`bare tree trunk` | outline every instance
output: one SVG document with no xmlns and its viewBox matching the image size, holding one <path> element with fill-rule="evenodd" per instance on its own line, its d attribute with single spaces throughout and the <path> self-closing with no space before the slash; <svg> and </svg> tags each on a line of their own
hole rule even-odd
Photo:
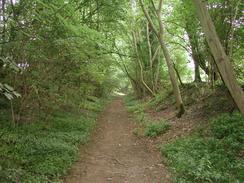
<svg viewBox="0 0 244 183">
<path fill-rule="evenodd" d="M 158 60 L 156 72 L 155 77 L 155 87 L 157 91 L 158 89 L 159 78 L 160 66 L 160 49 L 158 52 Z"/>
<path fill-rule="evenodd" d="M 14 128 L 15 126 L 15 114 L 13 104 L 11 99 L 10 102 L 11 110 L 12 120 L 12 124 Z"/>
<path fill-rule="evenodd" d="M 152 49 L 150 39 L 150 32 L 149 25 L 148 21 L 146 25 L 147 31 L 147 42 L 148 46 L 149 56 L 150 68 L 152 68 Z"/>
<path fill-rule="evenodd" d="M 182 113 L 183 115 L 185 111 L 183 103 L 181 96 L 180 90 L 178 84 L 176 74 L 174 68 L 173 63 L 170 56 L 169 52 L 163 39 L 163 24 L 161 19 L 162 1 L 163 0 L 160 0 L 157 12 L 156 12 L 159 25 L 160 28 L 159 33 L 156 29 L 148 13 L 145 8 L 143 3 L 142 0 L 139 0 L 140 4 L 145 16 L 150 24 L 153 31 L 156 35 L 158 39 L 162 50 L 164 54 L 171 82 L 176 100 L 177 107 L 179 111 L 177 115 L 179 117 L 181 117 Z"/>
<path fill-rule="evenodd" d="M 175 64 L 173 64 L 176 74 L 178 78 L 179 82 L 181 86 L 184 86 L 184 83 L 183 83 L 178 70 Z"/>
<path fill-rule="evenodd" d="M 160 55 L 160 46 L 158 46 L 153 55 L 150 62 L 152 63 L 151 71 L 152 77 L 152 83 L 154 90 L 155 93 L 157 90 L 157 82 L 156 82 L 158 78 L 155 78 L 155 73 L 153 72 L 157 72 L 159 65 L 160 67 L 159 62 L 160 64 L 159 60 L 156 66 L 156 68 L 154 71 L 153 66 L 155 65 L 155 61 L 158 55 Z M 157 73 L 156 76 L 158 77 Z"/>
<path fill-rule="evenodd" d="M 132 31 L 132 36 L 133 46 L 135 50 L 136 56 L 137 57 L 136 60 L 140 69 L 139 78 L 140 78 L 138 83 L 140 84 L 141 88 L 143 90 L 142 92 L 144 96 L 145 94 L 145 88 L 152 96 L 154 95 L 154 91 L 148 86 L 144 79 L 143 68 L 142 62 L 141 62 L 139 53 L 138 48 L 137 42 L 137 38 L 140 37 L 140 33 L 135 29 L 135 31 Z M 136 9 L 136 0 L 131 0 L 130 2 L 132 11 L 135 13 Z M 135 21 L 135 17 L 133 17 L 133 22 Z M 151 51 L 150 53 L 150 58 L 151 56 Z M 151 59 L 151 57 L 149 61 L 150 63 Z M 148 46 L 151 47 L 151 46 L 152 45 Z M 137 81 L 136 78 L 135 80 Z M 150 47 L 149 49 L 151 49 Z M 148 33 L 149 35 L 149 32 Z M 136 71 L 137 73 L 137 70 Z"/>
<path fill-rule="evenodd" d="M 199 61 L 199 60 L 196 49 L 196 40 L 195 35 L 193 35 L 192 29 L 191 31 L 188 25 L 189 24 L 187 21 L 186 27 L 186 29 L 185 27 L 188 36 L 191 49 L 192 53 L 192 57 L 194 64 L 194 70 L 195 74 L 194 79 L 195 82 L 201 82 L 200 70 Z"/>
<path fill-rule="evenodd" d="M 99 31 L 100 25 L 100 17 L 99 4 L 99 0 L 96 0 L 96 7 L 98 11 L 97 12 L 97 17 L 96 24 L 97 22 L 96 29 L 98 31 Z"/>
<path fill-rule="evenodd" d="M 149 91 L 152 96 L 154 95 L 154 93 L 152 89 L 148 86 L 144 80 L 143 69 L 142 62 L 141 64 L 140 56 L 138 52 L 137 45 L 137 41 L 135 33 L 132 33 L 134 43 L 134 47 L 137 57 L 137 59 L 136 59 L 138 62 L 140 69 L 140 71 L 141 81 L 144 87 Z"/>
<path fill-rule="evenodd" d="M 234 75 L 234 72 L 231 64 L 229 59 L 224 50 L 223 46 L 222 46 L 218 36 L 212 20 L 206 6 L 206 3 L 202 0 L 193 0 L 196 7 L 201 24 L 211 51 L 214 57 L 215 62 L 217 66 L 221 76 L 231 95 L 240 111 L 244 116 L 244 94 L 241 88 L 238 84 Z"/>
<path fill-rule="evenodd" d="M 229 39 L 229 43 L 227 49 L 228 53 L 227 51 L 227 54 L 231 60 L 233 53 L 233 47 L 234 33 L 235 29 L 234 28 L 234 23 L 232 22 L 235 22 L 236 18 L 237 17 L 239 8 L 238 8 L 241 3 L 241 0 L 239 0 L 236 5 L 236 6 L 233 19 L 231 23 L 230 32 Z"/>
<path fill-rule="evenodd" d="M 149 60 L 150 68 L 150 72 L 152 87 L 152 91 L 155 92 L 154 77 L 153 71 L 153 67 L 152 52 L 152 48 L 150 38 L 150 31 L 149 24 L 147 21 L 146 26 L 147 33 L 146 31 L 147 38 L 147 40 L 149 55 Z"/>
<path fill-rule="evenodd" d="M 2 25 L 3 23 L 2 32 L 2 42 L 5 43 L 6 39 L 6 24 L 5 9 L 5 0 L 2 0 L 1 3 L 2 17 L 1 16 L 2 20 Z M 4 52 L 4 45 L 3 43 L 1 50 L 1 56 L 3 56 Z"/>
<path fill-rule="evenodd" d="M 200 69 L 199 64 L 196 57 L 194 56 L 192 56 L 196 58 L 193 58 L 194 64 L 194 69 L 195 77 L 194 81 L 197 82 L 201 82 Z"/>
</svg>

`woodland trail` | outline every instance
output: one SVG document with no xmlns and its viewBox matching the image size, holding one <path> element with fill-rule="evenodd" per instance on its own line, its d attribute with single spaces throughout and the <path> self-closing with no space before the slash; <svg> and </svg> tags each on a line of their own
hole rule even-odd
<svg viewBox="0 0 244 183">
<path fill-rule="evenodd" d="M 74 166 L 69 173 L 69 174 L 64 180 L 65 183 L 139 183 L 171 183 L 169 174 L 165 166 L 161 163 L 160 154 L 156 151 L 147 147 L 144 140 L 137 137 L 132 133 L 134 126 L 133 120 L 130 118 L 123 104 L 121 99 L 117 99 L 107 106 L 103 113 L 98 120 L 98 128 L 94 134 L 90 143 L 86 146 L 81 148 L 80 159 Z"/>
</svg>

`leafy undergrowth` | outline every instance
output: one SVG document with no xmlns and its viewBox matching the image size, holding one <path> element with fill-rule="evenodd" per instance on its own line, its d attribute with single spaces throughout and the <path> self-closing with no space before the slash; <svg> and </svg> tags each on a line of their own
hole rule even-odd
<svg viewBox="0 0 244 183">
<path fill-rule="evenodd" d="M 147 124 L 145 131 L 145 136 L 154 137 L 155 137 L 164 133 L 168 130 L 169 130 L 170 126 L 169 123 L 168 123 L 161 121 L 159 123 L 155 123 L 151 122 L 152 123 Z"/>
<path fill-rule="evenodd" d="M 139 101 L 131 98 L 126 99 L 127 109 L 136 114 L 137 121 L 148 121 L 162 119 L 167 119 L 171 126 L 166 134 L 161 135 L 157 138 L 153 140 L 153 144 L 163 143 L 161 150 L 162 155 L 173 172 L 174 182 L 184 183 L 203 183 L 207 182 L 220 183 L 235 183 L 244 182 L 244 119 L 239 113 L 227 114 L 222 113 L 233 111 L 234 107 L 225 88 L 219 86 L 214 90 L 206 90 L 202 88 L 206 85 L 203 83 L 198 85 L 194 84 L 186 85 L 182 90 L 182 95 L 187 112 L 180 118 L 175 118 L 174 99 L 171 91 L 166 91 L 158 94 L 154 97 L 144 99 Z M 145 134 L 146 124 L 142 131 L 141 128 L 136 129 L 136 134 Z M 153 127 L 153 137 L 159 127 Z M 209 121 L 209 118 L 218 117 Z"/>
<path fill-rule="evenodd" d="M 175 182 L 214 182 L 218 183 L 240 182 L 244 182 L 244 142 L 244 118 L 238 113 L 231 114 L 233 115 L 224 114 L 210 121 L 210 125 L 208 129 L 204 129 L 196 134 L 175 141 L 162 147 L 162 155 L 166 157 L 167 161 L 175 174 L 176 178 Z"/>
<path fill-rule="evenodd" d="M 95 125 L 96 117 L 98 112 L 102 107 L 101 103 L 99 104 L 88 105 L 86 114 L 77 114 L 70 112 L 58 111 L 53 115 L 52 119 L 49 123 L 37 122 L 35 123 L 22 125 L 16 128 L 6 127 L 0 129 L 0 183 L 23 182 L 37 183 L 42 182 L 59 182 L 59 177 L 65 174 L 72 164 L 78 157 L 78 153 L 79 145 L 87 142 L 90 134 Z M 89 105 L 93 110 L 90 110 Z"/>
<path fill-rule="evenodd" d="M 210 116 L 215 114 L 219 114 L 225 112 L 232 111 L 236 108 L 230 96 L 228 90 L 222 85 L 217 85 L 215 90 L 211 89 L 206 83 L 189 83 L 184 85 L 181 89 L 182 99 L 186 110 L 192 110 L 197 112 L 201 112 L 204 114 L 210 114 Z M 152 97 L 146 102 L 145 101 L 144 106 L 147 111 L 150 110 L 157 112 L 163 111 L 171 106 L 175 106 L 175 101 L 174 96 L 172 91 L 166 90 L 163 92 L 161 92 Z"/>
<path fill-rule="evenodd" d="M 170 129 L 170 124 L 167 122 L 163 120 L 153 120 L 144 112 L 146 104 L 147 105 L 149 104 L 141 102 L 140 101 L 133 98 L 134 97 L 127 96 L 125 99 L 125 103 L 127 107 L 128 111 L 133 113 L 135 118 L 139 125 L 139 127 L 134 129 L 134 134 L 139 136 L 156 137 L 166 132 Z"/>
</svg>

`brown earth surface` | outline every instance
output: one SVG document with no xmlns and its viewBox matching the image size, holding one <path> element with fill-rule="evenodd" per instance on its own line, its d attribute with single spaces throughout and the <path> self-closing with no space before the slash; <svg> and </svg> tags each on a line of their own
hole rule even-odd
<svg viewBox="0 0 244 183">
<path fill-rule="evenodd" d="M 133 129 L 135 128 L 135 124 L 127 112 L 123 104 L 121 98 L 112 102 L 104 111 L 98 120 L 98 128 L 95 132 L 89 144 L 81 148 L 79 161 L 75 163 L 74 167 L 70 170 L 69 174 L 64 180 L 65 183 L 139 183 L 167 183 L 171 182 L 170 175 L 165 166 L 162 162 L 160 156 L 159 151 L 148 142 L 141 138 L 136 137 L 133 133 Z"/>
<path fill-rule="evenodd" d="M 207 93 L 194 96 L 184 94 L 185 100 L 184 99 L 185 106 L 185 113 L 179 118 L 176 117 L 177 111 L 175 105 L 172 99 L 167 98 L 164 102 L 162 102 L 161 110 L 155 110 L 155 107 L 147 109 L 145 112 L 149 115 L 151 119 L 158 120 L 164 119 L 166 121 L 170 124 L 170 129 L 165 133 L 153 139 L 149 139 L 152 146 L 163 145 L 171 142 L 176 140 L 176 139 L 184 137 L 189 135 L 200 129 L 207 129 L 208 123 L 212 118 L 217 116 L 222 113 L 226 113 L 234 110 L 234 105 L 227 91 L 219 87 L 218 90 L 214 92 Z M 195 94 L 194 88 L 190 88 L 185 91 L 186 94 L 191 92 Z"/>
</svg>

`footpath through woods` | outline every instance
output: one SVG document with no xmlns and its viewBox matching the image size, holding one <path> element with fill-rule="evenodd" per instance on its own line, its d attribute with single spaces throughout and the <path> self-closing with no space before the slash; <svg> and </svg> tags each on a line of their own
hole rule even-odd
<svg viewBox="0 0 244 183">
<path fill-rule="evenodd" d="M 123 104 L 121 99 L 117 99 L 110 104 L 105 110 L 98 120 L 98 128 L 94 134 L 90 143 L 86 146 L 81 148 L 80 159 L 73 167 L 64 181 L 66 183 L 105 183 L 109 182 L 120 183 L 147 183 L 151 182 L 160 183 L 171 183 L 169 174 L 166 168 L 161 162 L 160 155 L 155 149 L 149 148 L 144 140 L 133 135 L 134 124 L 132 118 L 130 118 Z"/>
</svg>

